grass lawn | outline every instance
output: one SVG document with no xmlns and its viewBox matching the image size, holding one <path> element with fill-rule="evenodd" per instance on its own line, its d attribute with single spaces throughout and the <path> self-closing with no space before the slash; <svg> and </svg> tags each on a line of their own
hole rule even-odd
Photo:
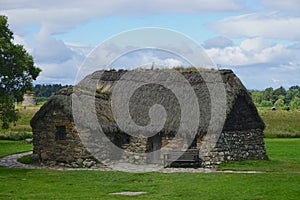
<svg viewBox="0 0 300 200">
<path fill-rule="evenodd" d="M 65 171 L 43 170 L 9 169 L 0 168 L 0 198 L 5 199 L 104 199 L 198 199 L 274 199 L 298 199 L 300 194 L 299 188 L 300 182 L 300 174 L 284 173 L 244 174 L 226 174 L 214 173 L 210 174 L 198 173 L 175 173 L 171 174 L 151 173 L 137 173 L 89 171 Z M 119 192 L 121 191 L 144 191 L 149 193 L 132 198 L 116 195 L 110 195 L 111 192 Z"/>
<path fill-rule="evenodd" d="M 29 144 L 22 141 L 14 141 L 4 140 L 0 140 L 0 158 L 5 156 L 13 154 L 18 153 L 24 152 L 32 150 L 33 147 L 32 144 Z"/>
<path fill-rule="evenodd" d="M 90 171 L 61 171 L 53 170 L 11 169 L 0 167 L 0 199 L 173 199 L 247 199 L 251 200 L 274 199 L 299 199 L 300 193 L 300 138 L 265 138 L 269 160 L 261 161 L 245 161 L 222 164 L 219 169 L 248 170 L 260 170 L 269 171 L 268 173 L 252 174 L 214 173 L 174 173 L 170 174 L 152 173 L 136 173 L 114 172 Z M 295 112 L 277 111 L 273 112 L 268 109 L 259 109 L 259 112 L 266 124 L 266 131 L 267 137 L 272 137 L 281 134 L 296 135 L 300 135 L 300 112 Z M 19 141 L 0 140 L 0 157 L 20 152 L 28 151 L 32 149 L 32 145 Z M 20 107 L 21 118 L 17 123 L 15 127 L 11 127 L 5 134 L 14 131 L 30 131 L 29 121 L 38 108 L 29 108 L 23 111 Z M 111 192 L 119 192 L 121 191 L 145 191 L 147 194 L 131 197 L 115 195 L 110 195 Z"/>
<path fill-rule="evenodd" d="M 11 169 L 0 167 L 0 199 L 253 199 L 298 199 L 300 195 L 299 187 L 300 185 L 300 174 L 292 171 L 299 171 L 300 161 L 299 155 L 300 141 L 299 137 L 294 139 L 266 139 L 267 147 L 270 158 L 270 161 L 257 161 L 258 165 L 250 165 L 251 169 L 266 169 L 269 167 L 278 172 L 271 172 L 259 174 L 203 173 L 174 173 L 170 174 L 152 173 L 136 173 L 114 172 L 90 171 L 68 171 L 46 170 L 18 169 Z M 0 155 L 7 155 L 17 151 L 30 150 L 31 146 L 22 142 L 8 141 L 1 141 L 0 146 Z M 110 195 L 111 192 L 119 192 L 122 191 L 144 191 L 148 193 L 138 196 L 130 197 L 115 195 Z M 265 162 L 274 162 L 268 165 L 260 164 Z M 286 163 L 286 168 L 280 168 L 284 166 L 281 162 Z M 13 148 L 15 144 L 19 148 Z M 6 147 L 11 150 L 7 152 Z M 242 169 L 239 165 L 237 169 Z"/>
</svg>

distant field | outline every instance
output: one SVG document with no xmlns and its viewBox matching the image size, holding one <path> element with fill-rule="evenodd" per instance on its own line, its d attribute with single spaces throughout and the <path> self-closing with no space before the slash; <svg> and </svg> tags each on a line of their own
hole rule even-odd
<svg viewBox="0 0 300 200">
<path fill-rule="evenodd" d="M 281 136 L 288 135 L 295 135 L 293 136 L 299 135 L 300 138 L 300 112 L 298 111 L 289 111 L 291 112 L 281 110 L 273 111 L 272 112 L 270 108 L 258 108 L 260 116 L 261 116 L 264 121 L 266 125 L 265 134 L 267 137 L 273 135 L 283 135 Z"/>
<path fill-rule="evenodd" d="M 266 137 L 300 137 L 300 111 L 291 111 L 289 112 L 281 110 L 273 111 L 269 108 L 259 107 L 258 110 L 260 115 L 264 121 L 266 125 L 265 134 Z M 0 128 L 0 139 L 4 139 L 6 138 L 10 139 L 14 139 L 30 137 L 31 133 L 31 127 L 29 123 L 31 119 L 34 115 L 37 112 L 44 102 L 34 107 L 27 107 L 25 111 L 19 103 L 17 107 L 20 113 L 21 118 L 17 121 L 15 127 L 13 124 L 9 129 L 5 130 Z"/>
<path fill-rule="evenodd" d="M 2 129 L 1 126 L 1 122 L 0 125 L 0 139 L 11 139 L 15 140 L 24 139 L 30 137 L 31 137 L 32 133 L 31 134 L 32 130 L 30 125 L 30 121 L 31 119 L 38 110 L 40 108 L 30 108 L 30 107 L 25 110 L 23 109 L 19 109 L 20 117 L 20 118 L 15 124 L 11 124 L 9 129 Z"/>
<path fill-rule="evenodd" d="M 15 107 L 17 108 L 20 114 L 20 118 L 19 119 L 15 124 L 11 124 L 9 129 L 2 129 L 1 126 L 1 121 L 0 124 L 0 139 L 10 139 L 17 140 L 26 138 L 31 137 L 32 133 L 31 134 L 32 130 L 30 125 L 30 121 L 34 115 L 40 108 L 42 104 L 32 107 L 27 107 L 26 110 L 19 104 Z"/>
</svg>

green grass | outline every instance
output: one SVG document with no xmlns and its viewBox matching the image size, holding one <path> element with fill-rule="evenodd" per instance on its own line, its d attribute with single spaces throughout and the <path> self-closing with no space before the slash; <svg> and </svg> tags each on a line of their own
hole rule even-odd
<svg viewBox="0 0 300 200">
<path fill-rule="evenodd" d="M 27 155 L 23 156 L 16 160 L 19 162 L 25 164 L 31 164 L 35 163 L 32 159 L 32 155 Z"/>
<path fill-rule="evenodd" d="M 270 157 L 270 161 L 256 161 L 250 164 L 236 165 L 236 169 L 247 169 L 242 167 L 248 166 L 250 170 L 259 169 L 267 169 L 271 167 L 273 172 L 258 174 L 208 173 L 174 173 L 170 174 L 152 173 L 136 173 L 114 172 L 88 171 L 68 171 L 46 170 L 18 169 L 11 169 L 0 167 L 0 199 L 173 199 L 270 199 L 298 199 L 300 193 L 299 189 L 300 181 L 300 177 L 299 168 L 300 159 L 299 155 L 300 149 L 300 139 L 266 139 L 268 153 Z M 17 152 L 30 150 L 32 146 L 22 142 L 12 141 L 0 141 L 0 155 L 7 155 Z M 119 192 L 121 191 L 144 191 L 148 193 L 146 194 L 134 197 L 127 197 L 115 195 L 110 195 L 111 192 Z M 266 162 L 272 162 L 269 164 L 263 164 Z"/>
<path fill-rule="evenodd" d="M 0 199 L 252 199 L 298 199 L 300 195 L 299 187 L 300 183 L 300 138 L 273 138 L 265 138 L 269 160 L 259 161 L 245 161 L 222 164 L 219 169 L 248 170 L 261 170 L 270 172 L 260 174 L 204 173 L 174 173 L 170 174 L 152 173 L 135 173 L 113 172 L 89 171 L 67 171 L 45 170 L 19 169 L 11 169 L 0 167 Z M 300 134 L 300 112 L 294 112 L 279 111 L 273 112 L 266 109 L 260 109 L 259 111 L 267 126 L 265 131 L 268 137 L 278 136 L 282 134 L 290 136 Z M 16 153 L 32 150 L 32 145 L 19 141 L 0 141 L 0 157 Z M 17 124 L 17 128 L 11 130 L 22 130 L 22 125 L 29 126 L 28 122 L 33 115 L 34 109 L 28 109 L 20 113 L 25 115 Z M 111 192 L 119 192 L 121 191 L 144 191 L 149 193 L 133 197 L 110 195 Z M 21 157 L 22 162 L 31 162 L 30 156 Z"/>
<path fill-rule="evenodd" d="M 266 125 L 265 132 L 266 137 L 277 137 L 285 137 L 285 135 L 288 135 L 294 137 L 300 137 L 300 112 L 296 111 L 291 111 L 289 112 L 281 110 L 273 111 L 272 112 L 270 108 L 265 108 L 259 107 L 258 109 L 260 115 L 264 121 Z"/>
<path fill-rule="evenodd" d="M 254 160 L 238 161 L 227 163 L 221 164 L 218 169 L 225 170 L 260 170 L 264 171 L 283 172 L 300 172 L 300 138 L 286 138 L 274 139 L 266 138 L 265 140 L 267 149 L 267 153 L 270 160 Z"/>
<path fill-rule="evenodd" d="M 29 144 L 22 141 L 16 141 L 0 140 L 0 158 L 5 156 L 13 154 L 18 153 L 29 151 L 33 149 L 33 148 L 32 144 Z"/>
<path fill-rule="evenodd" d="M 231 174 L 177 173 L 170 174 L 152 173 L 135 173 L 113 172 L 89 171 L 66 171 L 44 170 L 12 169 L 0 168 L 0 198 L 5 199 L 98 199 L 195 199 L 284 199 L 297 199 L 299 195 L 300 174 L 278 173 L 256 174 Z M 149 193 L 140 196 L 130 197 L 111 195 L 109 193 L 122 191 L 144 191 Z"/>
</svg>

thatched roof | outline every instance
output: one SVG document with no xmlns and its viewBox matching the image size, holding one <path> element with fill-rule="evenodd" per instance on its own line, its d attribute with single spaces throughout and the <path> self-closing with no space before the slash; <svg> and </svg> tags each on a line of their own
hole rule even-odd
<svg viewBox="0 0 300 200">
<path fill-rule="evenodd" d="M 167 133 L 177 132 L 181 118 L 181 105 L 176 96 L 170 89 L 161 85 L 159 81 L 168 81 L 168 73 L 162 73 L 162 70 L 156 70 L 138 71 L 138 76 L 130 76 L 126 78 L 122 78 L 128 71 L 123 70 L 121 71 L 98 71 L 89 75 L 84 79 L 75 87 L 64 88 L 51 97 L 41 108 L 36 114 L 30 122 L 33 127 L 38 126 L 39 120 L 43 120 L 43 116 L 48 112 L 54 109 L 58 109 L 63 110 L 67 118 L 74 122 L 74 112 L 76 112 L 76 119 L 81 118 L 81 126 L 88 126 L 94 119 L 88 113 L 95 109 L 97 119 L 103 130 L 107 132 L 119 131 L 118 126 L 115 120 L 111 107 L 111 98 L 114 86 L 121 80 L 125 83 L 128 82 L 142 82 L 141 76 L 157 76 L 159 80 L 157 84 L 145 84 L 134 91 L 128 104 L 132 120 L 140 126 L 146 126 L 150 123 L 149 110 L 153 105 L 158 104 L 163 106 L 167 114 L 167 118 L 162 132 L 169 132 Z M 195 92 L 199 103 L 200 123 L 198 129 L 198 134 L 203 135 L 206 130 L 212 115 L 217 116 L 219 112 L 222 116 L 222 111 L 217 110 L 212 114 L 211 107 L 220 102 L 227 102 L 219 106 L 225 105 L 224 114 L 226 119 L 223 130 L 236 130 L 264 128 L 264 124 L 262 120 L 259 116 L 248 92 L 241 82 L 231 70 L 205 70 L 200 73 L 195 70 L 180 70 L 179 72 L 189 83 Z M 225 92 L 224 99 L 220 99 L 212 102 L 211 95 L 219 95 L 210 93 L 214 85 L 221 86 Z M 120 96 L 127 95 L 127 90 L 117 90 Z M 79 103 L 73 102 L 73 108 L 71 103 L 75 99 L 82 103 L 74 108 L 74 104 Z M 221 79 L 209 78 L 217 74 Z M 173 85 L 179 84 L 179 88 L 181 81 L 168 84 Z"/>
</svg>

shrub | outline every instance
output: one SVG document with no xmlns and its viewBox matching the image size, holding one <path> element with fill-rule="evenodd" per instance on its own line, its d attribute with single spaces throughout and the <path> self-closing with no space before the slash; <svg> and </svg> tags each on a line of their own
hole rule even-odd
<svg viewBox="0 0 300 200">
<path fill-rule="evenodd" d="M 284 111 L 290 110 L 290 107 L 286 105 L 285 104 L 282 108 L 282 110 L 286 110 Z"/>
<path fill-rule="evenodd" d="M 24 140 L 28 138 L 32 138 L 32 133 L 30 132 L 11 132 L 7 133 L 1 133 L 0 136 L 0 140 L 12 140 L 16 141 L 20 140 Z"/>
<path fill-rule="evenodd" d="M 284 107 L 284 100 L 283 99 L 279 99 L 275 102 L 274 106 L 276 107 L 280 107 L 280 108 Z"/>
<path fill-rule="evenodd" d="M 294 97 L 292 101 L 290 103 L 291 108 L 294 109 L 299 109 L 300 107 L 300 98 L 298 97 Z"/>
<path fill-rule="evenodd" d="M 271 101 L 269 101 L 263 100 L 261 104 L 262 107 L 272 107 L 273 105 Z"/>
</svg>

